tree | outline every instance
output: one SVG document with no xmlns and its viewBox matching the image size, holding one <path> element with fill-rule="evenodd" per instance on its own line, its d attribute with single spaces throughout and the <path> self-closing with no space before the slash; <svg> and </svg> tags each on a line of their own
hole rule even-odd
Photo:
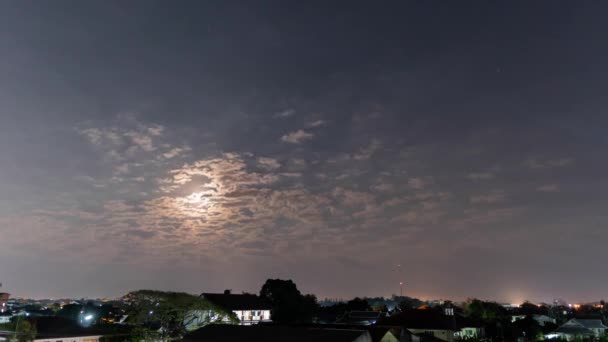
<svg viewBox="0 0 608 342">
<path fill-rule="evenodd" d="M 75 321 L 78 321 L 78 319 L 83 308 L 83 305 L 79 304 L 67 304 L 62 307 L 56 312 L 56 316 L 68 319 Z"/>
<path fill-rule="evenodd" d="M 524 315 L 532 315 L 536 314 L 541 315 L 545 315 L 549 314 L 547 308 L 542 306 L 540 307 L 528 301 L 525 301 L 525 302 L 521 304 L 517 311 L 519 314 Z"/>
<path fill-rule="evenodd" d="M 538 322 L 534 320 L 532 316 L 528 315 L 524 318 L 513 322 L 512 327 L 512 336 L 517 338 L 522 337 L 529 340 L 535 340 L 542 337 L 543 333 L 542 328 Z"/>
<path fill-rule="evenodd" d="M 487 322 L 497 321 L 504 320 L 510 320 L 509 314 L 507 310 L 499 304 L 494 302 L 489 302 L 483 301 L 476 299 L 471 299 L 465 306 L 465 315 L 471 318 Z"/>
<path fill-rule="evenodd" d="M 465 304 L 464 311 L 466 317 L 483 323 L 486 332 L 486 336 L 495 340 L 504 340 L 506 336 L 504 335 L 510 332 L 511 319 L 508 311 L 498 303 L 482 301 L 477 299 L 471 299 Z"/>
<path fill-rule="evenodd" d="M 302 301 L 300 307 L 300 322 L 312 322 L 315 315 L 318 310 L 318 305 L 316 296 L 312 294 L 307 294 L 303 296 Z"/>
<path fill-rule="evenodd" d="M 346 303 L 347 310 L 352 311 L 370 311 L 371 307 L 366 299 L 362 299 L 357 297 Z"/>
<path fill-rule="evenodd" d="M 197 296 L 179 292 L 166 292 L 150 290 L 139 290 L 128 294 L 122 298 L 129 303 L 127 308 L 128 322 L 146 328 L 139 334 L 148 338 L 158 337 L 163 340 L 173 337 L 183 336 L 190 329 L 194 329 L 215 321 L 221 321 L 225 318 L 236 321 L 235 316 Z"/>
<path fill-rule="evenodd" d="M 271 305 L 271 319 L 275 322 L 280 324 L 301 323 L 307 323 L 312 321 L 312 318 L 318 307 L 317 301 L 315 295 L 308 295 L 304 296 L 297 288 L 296 284 L 291 280 L 273 279 L 268 279 L 262 287 L 260 291 L 260 297 Z"/>
<path fill-rule="evenodd" d="M 399 299 L 398 309 L 401 311 L 406 311 L 410 309 L 417 308 L 423 304 L 423 302 L 417 298 L 413 298 L 405 296 L 400 296 L 402 297 L 398 297 Z"/>
</svg>

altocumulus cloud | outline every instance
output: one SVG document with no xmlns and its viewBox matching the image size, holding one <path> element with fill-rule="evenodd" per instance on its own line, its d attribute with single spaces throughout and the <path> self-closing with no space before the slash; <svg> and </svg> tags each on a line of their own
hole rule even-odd
<svg viewBox="0 0 608 342">
<path fill-rule="evenodd" d="M 288 143 L 295 144 L 300 144 L 308 140 L 311 140 L 314 136 L 314 134 L 312 133 L 307 132 L 301 129 L 296 131 L 286 134 L 281 137 L 281 141 Z"/>
</svg>

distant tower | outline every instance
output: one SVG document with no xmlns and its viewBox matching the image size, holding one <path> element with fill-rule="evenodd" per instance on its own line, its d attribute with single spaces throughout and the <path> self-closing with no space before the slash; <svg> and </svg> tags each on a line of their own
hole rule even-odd
<svg viewBox="0 0 608 342">
<path fill-rule="evenodd" d="M 404 282 L 402 281 L 401 280 L 399 284 L 400 286 L 400 297 L 403 297 L 403 288 Z"/>
</svg>

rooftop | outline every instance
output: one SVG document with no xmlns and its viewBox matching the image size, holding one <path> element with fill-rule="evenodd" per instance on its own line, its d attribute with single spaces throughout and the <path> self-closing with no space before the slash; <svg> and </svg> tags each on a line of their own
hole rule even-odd
<svg viewBox="0 0 608 342">
<path fill-rule="evenodd" d="M 608 327 L 604 325 L 600 319 L 577 319 L 579 318 L 575 319 L 574 320 L 584 327 L 590 329 L 608 329 Z"/>
<path fill-rule="evenodd" d="M 343 316 L 338 322 L 342 323 L 353 324 L 361 323 L 366 324 L 373 324 L 378 321 L 382 314 L 381 312 L 369 311 L 350 311 Z"/>
<path fill-rule="evenodd" d="M 212 324 L 187 334 L 182 341 L 228 342 L 240 342 L 244 341 L 253 342 L 282 342 L 286 341 L 295 342 L 351 342 L 367 332 L 363 330 L 353 329 L 328 329 L 305 327 L 297 327 L 266 325 L 258 325 L 246 326 L 234 325 Z"/>
<path fill-rule="evenodd" d="M 388 317 L 379 319 L 377 325 L 390 326 L 397 326 L 414 329 L 447 330 L 457 331 L 465 327 L 476 327 L 481 325 L 471 320 L 465 318 L 458 315 L 448 316 L 439 311 L 427 309 L 426 310 L 412 309 Z"/>
</svg>

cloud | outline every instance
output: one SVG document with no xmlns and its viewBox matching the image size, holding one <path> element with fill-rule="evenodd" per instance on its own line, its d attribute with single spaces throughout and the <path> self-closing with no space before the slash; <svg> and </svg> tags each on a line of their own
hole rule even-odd
<svg viewBox="0 0 608 342">
<path fill-rule="evenodd" d="M 306 125 L 306 127 L 310 128 L 314 128 L 322 126 L 326 124 L 327 122 L 324 120 L 318 120 L 311 122 Z"/>
<path fill-rule="evenodd" d="M 130 170 L 129 164 L 125 163 L 117 166 L 114 169 L 114 173 L 117 175 L 125 174 L 129 173 L 129 168 Z"/>
<path fill-rule="evenodd" d="M 505 208 L 499 208 L 487 210 L 483 210 L 473 209 L 465 211 L 465 218 L 457 219 L 449 223 L 451 225 L 458 229 L 468 229 L 472 225 L 480 224 L 485 225 L 508 220 L 526 211 L 527 209 L 523 207 L 509 207 Z"/>
<path fill-rule="evenodd" d="M 537 191 L 544 192 L 559 192 L 560 190 L 559 186 L 556 184 L 546 184 L 548 185 L 543 185 L 536 188 Z"/>
<path fill-rule="evenodd" d="M 103 136 L 103 132 L 101 130 L 94 128 L 88 128 L 90 129 L 86 129 L 79 131 L 80 134 L 84 136 L 94 145 L 100 145 L 102 141 Z"/>
<path fill-rule="evenodd" d="M 161 136 L 164 130 L 164 127 L 160 125 L 154 124 L 147 128 L 148 134 L 152 135 L 153 136 Z"/>
<path fill-rule="evenodd" d="M 311 140 L 314 136 L 314 134 L 305 131 L 300 129 L 294 132 L 289 133 L 281 137 L 281 141 L 288 143 L 295 144 L 300 144 L 304 142 L 304 141 Z"/>
<path fill-rule="evenodd" d="M 92 144 L 98 146 L 108 145 L 113 146 L 121 145 L 123 141 L 121 136 L 119 133 L 112 129 L 86 128 L 88 129 L 77 129 L 77 132 L 83 136 Z"/>
<path fill-rule="evenodd" d="M 409 178 L 408 181 L 408 186 L 413 189 L 419 190 L 423 189 L 427 186 L 432 183 L 432 179 L 426 178 L 415 177 L 413 178 Z"/>
<path fill-rule="evenodd" d="M 387 183 L 383 182 L 379 182 L 379 183 L 372 185 L 370 188 L 375 191 L 380 192 L 391 192 L 395 190 L 396 188 L 394 184 Z"/>
<path fill-rule="evenodd" d="M 343 154 L 345 153 L 334 156 L 327 159 L 327 163 L 332 164 L 343 163 L 351 160 L 351 158 L 350 154 Z"/>
<path fill-rule="evenodd" d="M 469 173 L 467 176 L 468 179 L 473 180 L 477 180 L 475 181 L 482 180 L 489 180 L 495 178 L 495 174 L 490 172 L 482 172 L 478 173 Z"/>
<path fill-rule="evenodd" d="M 165 130 L 164 126 L 156 124 L 144 124 L 137 121 L 133 122 L 134 118 L 128 117 L 126 122 L 120 122 L 120 126 L 113 127 L 76 129 L 79 134 L 83 136 L 92 144 L 105 150 L 107 159 L 118 161 L 124 159 L 123 154 L 132 155 L 138 148 L 149 153 L 157 149 L 153 143 L 153 138 L 160 138 Z M 130 141 L 132 146 L 125 142 Z"/>
<path fill-rule="evenodd" d="M 285 173 L 280 173 L 281 176 L 286 177 L 301 177 L 302 175 L 302 173 L 296 172 L 283 172 Z"/>
<path fill-rule="evenodd" d="M 121 200 L 112 200 L 105 202 L 103 206 L 106 211 L 113 213 L 121 212 L 125 212 L 133 209 L 133 207 L 125 203 L 125 201 Z"/>
<path fill-rule="evenodd" d="M 295 114 L 295 110 L 290 108 L 288 109 L 286 109 L 280 112 L 275 113 L 274 116 L 276 118 L 284 118 L 293 116 Z"/>
<path fill-rule="evenodd" d="M 574 159 L 570 158 L 564 158 L 549 160 L 541 160 L 534 158 L 530 158 L 524 162 L 524 165 L 530 168 L 534 169 L 543 168 L 564 167 L 569 165 L 573 163 Z"/>
<path fill-rule="evenodd" d="M 259 157 L 257 160 L 257 166 L 265 170 L 275 170 L 281 167 L 281 165 L 276 159 L 264 157 Z"/>
<path fill-rule="evenodd" d="M 332 195 L 336 198 L 343 204 L 349 206 L 364 205 L 369 204 L 374 201 L 374 196 L 371 194 L 366 192 L 356 191 L 351 190 L 340 187 L 336 187 L 332 192 Z"/>
<path fill-rule="evenodd" d="M 167 159 L 171 159 L 183 154 L 183 153 L 191 150 L 191 148 L 187 146 L 183 147 L 177 147 L 173 148 L 168 151 L 164 153 L 163 152 L 163 157 Z"/>
<path fill-rule="evenodd" d="M 143 239 L 148 239 L 153 238 L 156 234 L 157 233 L 153 231 L 149 231 L 138 229 L 133 229 L 125 231 L 125 235 L 130 236 L 131 236 Z"/>
<path fill-rule="evenodd" d="M 134 144 L 139 147 L 143 150 L 147 152 L 155 151 L 155 147 L 153 145 L 151 136 L 147 135 L 144 133 L 138 132 L 136 131 L 126 132 L 125 136 L 130 137 L 133 143 Z"/>
<path fill-rule="evenodd" d="M 305 159 L 299 158 L 293 158 L 288 161 L 288 169 L 291 170 L 296 170 L 298 171 L 306 169 L 307 165 L 307 161 Z"/>
<path fill-rule="evenodd" d="M 360 149 L 358 153 L 352 157 L 356 160 L 366 160 L 370 158 L 381 146 L 381 142 L 375 139 L 370 142 L 370 143 L 367 147 Z"/>
<path fill-rule="evenodd" d="M 479 195 L 471 196 L 470 199 L 470 203 L 475 204 L 490 204 L 502 202 L 505 200 L 505 195 L 503 191 L 502 190 L 498 190 L 492 192 L 488 194 Z"/>
</svg>

